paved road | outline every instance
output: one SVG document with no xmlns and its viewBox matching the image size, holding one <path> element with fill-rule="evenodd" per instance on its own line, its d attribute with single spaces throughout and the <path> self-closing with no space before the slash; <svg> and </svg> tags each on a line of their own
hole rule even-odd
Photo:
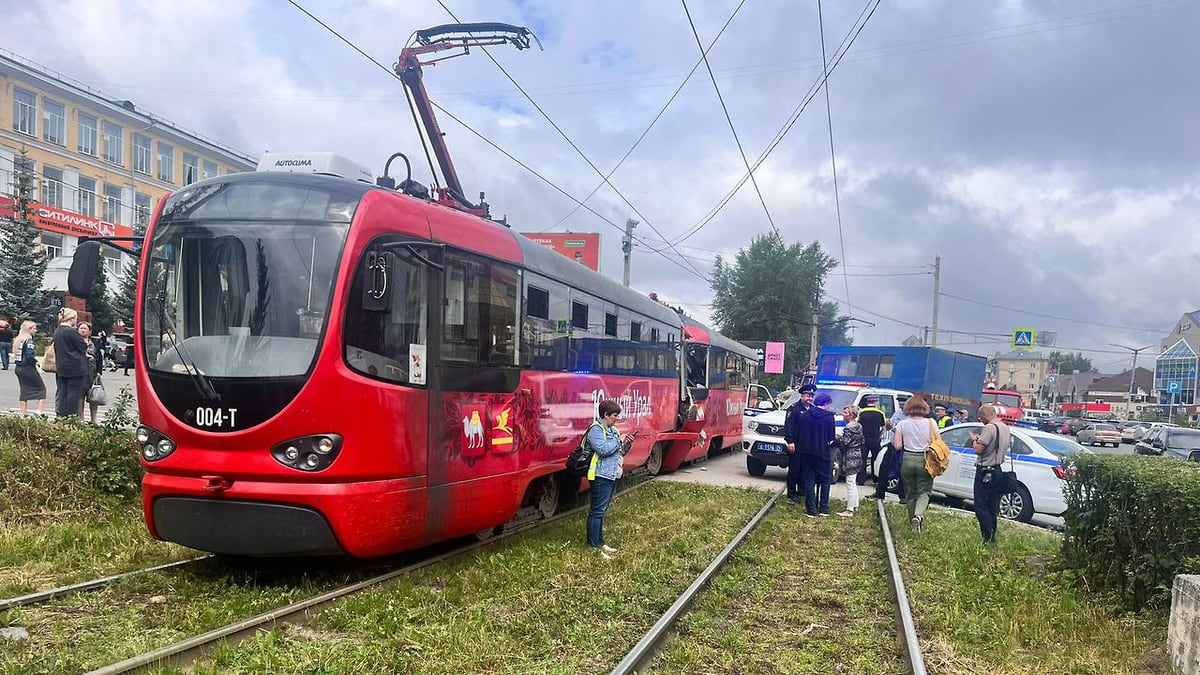
<svg viewBox="0 0 1200 675">
<path fill-rule="evenodd" d="M 7 372 L 0 370 L 0 412 L 19 412 L 19 385 L 14 371 L 10 368 Z M 134 394 L 134 413 L 136 417 L 136 394 L 132 370 L 129 376 L 124 376 L 120 370 L 114 372 L 106 372 L 102 379 L 107 390 L 110 402 L 115 401 L 116 396 L 122 387 L 128 385 Z M 53 416 L 56 387 L 54 374 L 41 372 L 42 380 L 46 384 L 47 394 L 45 410 L 48 415 Z M 107 407 L 101 405 L 98 416 L 98 420 L 102 420 Z M 36 403 L 31 401 L 30 410 L 36 410 Z"/>
</svg>

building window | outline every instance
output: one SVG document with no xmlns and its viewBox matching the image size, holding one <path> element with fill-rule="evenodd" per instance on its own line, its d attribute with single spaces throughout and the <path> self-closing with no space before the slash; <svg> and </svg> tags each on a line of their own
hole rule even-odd
<svg viewBox="0 0 1200 675">
<path fill-rule="evenodd" d="M 32 92 L 14 87 L 13 130 L 36 137 L 36 95 Z"/>
<path fill-rule="evenodd" d="M 44 140 L 64 147 L 66 142 L 66 114 L 64 105 L 48 99 L 43 98 L 44 120 Z"/>
<path fill-rule="evenodd" d="M 105 183 L 104 188 L 103 213 L 103 219 L 111 223 L 118 223 L 120 218 L 120 210 L 122 191 L 122 187 L 112 185 Z"/>
<path fill-rule="evenodd" d="M 63 235 L 45 231 L 40 231 L 41 242 L 46 261 L 62 256 L 63 252 Z"/>
<path fill-rule="evenodd" d="M 151 197 L 148 195 L 137 193 L 135 197 L 134 218 L 136 226 L 145 227 L 149 220 L 151 208 Z"/>
<path fill-rule="evenodd" d="M 63 170 L 45 166 L 43 168 L 43 179 L 42 204 L 62 209 L 63 203 Z"/>
<path fill-rule="evenodd" d="M 151 142 L 150 138 L 141 134 L 133 133 L 133 171 L 147 175 L 151 174 Z"/>
<path fill-rule="evenodd" d="M 202 179 L 207 179 L 216 177 L 218 174 L 218 166 L 216 162 L 205 159 L 202 164 Z"/>
<path fill-rule="evenodd" d="M 157 176 L 159 180 L 170 183 L 174 183 L 174 148 L 171 146 L 158 141 L 158 167 Z"/>
<path fill-rule="evenodd" d="M 96 196 L 97 180 L 90 178 L 86 178 L 81 176 L 78 180 L 79 190 L 79 202 L 78 213 L 90 217 L 95 217 L 96 213 Z"/>
<path fill-rule="evenodd" d="M 184 152 L 183 155 L 183 185 L 189 185 L 197 181 L 199 173 L 198 157 L 193 154 Z"/>
<path fill-rule="evenodd" d="M 123 130 L 121 126 L 107 120 L 103 122 L 103 137 L 104 143 L 103 158 L 107 161 L 118 165 L 123 164 Z"/>
<path fill-rule="evenodd" d="M 122 269 L 121 254 L 107 247 L 102 247 L 102 253 L 105 266 L 113 275 L 120 276 Z"/>
<path fill-rule="evenodd" d="M 97 118 L 81 112 L 78 115 L 78 152 L 94 156 L 97 155 L 97 139 L 98 135 Z"/>
</svg>

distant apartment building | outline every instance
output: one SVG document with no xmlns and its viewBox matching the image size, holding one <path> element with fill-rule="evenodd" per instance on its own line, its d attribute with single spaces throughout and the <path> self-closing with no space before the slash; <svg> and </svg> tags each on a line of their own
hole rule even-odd
<svg viewBox="0 0 1200 675">
<path fill-rule="evenodd" d="M 1050 367 L 1048 357 L 1040 352 L 1020 350 L 1015 350 L 994 356 L 995 370 L 992 374 L 995 382 L 999 388 L 1020 392 L 1027 407 L 1037 407 L 1041 400 L 1049 397 L 1048 393 L 1042 389 L 1047 385 Z"/>
<path fill-rule="evenodd" d="M 91 235 L 130 236 L 135 225 L 147 223 L 157 202 L 170 192 L 199 180 L 223 174 L 253 170 L 257 161 L 251 156 L 139 109 L 129 101 L 114 99 L 79 82 L 5 50 L 0 50 L 0 214 L 12 213 L 15 172 L 21 167 L 35 176 L 36 221 L 41 245 L 50 258 L 43 289 L 65 292 L 67 270 L 78 238 Z M 104 246 L 105 266 L 112 289 L 130 257 Z M 24 148 L 27 165 L 18 167 Z"/>
</svg>

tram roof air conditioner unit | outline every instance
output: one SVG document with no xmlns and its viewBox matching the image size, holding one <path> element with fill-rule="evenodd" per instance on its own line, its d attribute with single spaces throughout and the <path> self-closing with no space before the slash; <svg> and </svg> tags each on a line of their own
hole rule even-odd
<svg viewBox="0 0 1200 675">
<path fill-rule="evenodd" d="M 265 171 L 319 174 L 337 176 L 374 185 L 374 176 L 367 168 L 344 157 L 331 152 L 279 153 L 264 152 L 260 159 L 255 171 Z"/>
</svg>

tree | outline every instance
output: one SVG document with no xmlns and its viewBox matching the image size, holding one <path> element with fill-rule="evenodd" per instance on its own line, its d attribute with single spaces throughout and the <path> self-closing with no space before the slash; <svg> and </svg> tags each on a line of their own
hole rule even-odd
<svg viewBox="0 0 1200 675">
<path fill-rule="evenodd" d="M 1094 369 L 1090 359 L 1083 356 L 1082 352 L 1070 353 L 1064 353 L 1057 351 L 1051 351 L 1048 358 L 1050 367 L 1058 373 L 1067 374 L 1078 372 L 1090 372 Z"/>
<path fill-rule="evenodd" d="M 112 306 L 117 320 L 125 326 L 127 330 L 133 330 L 136 301 L 137 286 L 140 269 L 140 252 L 135 249 L 130 255 L 130 263 L 124 267 L 118 289 L 113 295 Z M 135 225 L 133 233 L 134 237 L 144 237 L 144 229 L 139 225 Z"/>
<path fill-rule="evenodd" d="M 110 332 L 117 319 L 117 313 L 110 299 L 107 289 L 107 276 L 102 256 L 101 264 L 98 268 L 94 277 L 91 292 L 91 297 L 87 299 L 87 306 L 92 315 L 93 334 L 103 330 L 106 334 Z"/>
<path fill-rule="evenodd" d="M 848 317 L 837 315 L 837 303 L 821 300 L 824 279 L 838 265 L 816 242 L 806 245 L 785 243 L 780 235 L 773 232 L 755 237 L 747 248 L 739 250 L 730 264 L 718 256 L 713 272 L 712 287 L 714 292 L 713 319 L 722 333 L 738 340 L 781 341 L 786 343 L 784 372 L 782 376 L 763 375 L 762 382 L 778 387 L 788 384 L 792 373 L 805 367 L 812 360 L 809 351 L 814 307 L 819 307 L 818 336 L 820 344 L 848 344 L 847 327 Z"/>
<path fill-rule="evenodd" d="M 36 181 L 32 163 L 24 147 L 15 163 L 12 191 L 14 202 L 11 213 L 0 217 L 0 315 L 6 315 L 17 321 L 32 320 L 47 326 L 53 326 L 55 308 L 49 295 L 42 288 L 47 262 L 45 254 L 38 245 L 38 233 L 33 216 L 32 196 Z"/>
</svg>

